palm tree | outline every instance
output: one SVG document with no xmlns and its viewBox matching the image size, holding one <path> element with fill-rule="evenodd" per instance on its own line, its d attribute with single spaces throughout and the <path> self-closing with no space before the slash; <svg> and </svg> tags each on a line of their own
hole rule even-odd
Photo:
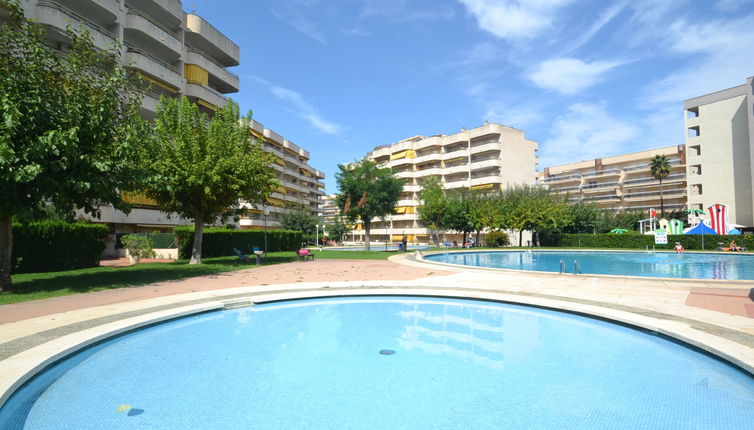
<svg viewBox="0 0 754 430">
<path fill-rule="evenodd" d="M 661 218 L 664 218 L 664 205 L 662 185 L 662 180 L 668 177 L 670 173 L 671 167 L 668 158 L 664 155 L 656 155 L 651 159 L 650 163 L 650 167 L 651 173 L 654 178 L 659 180 L 660 192 Z"/>
</svg>

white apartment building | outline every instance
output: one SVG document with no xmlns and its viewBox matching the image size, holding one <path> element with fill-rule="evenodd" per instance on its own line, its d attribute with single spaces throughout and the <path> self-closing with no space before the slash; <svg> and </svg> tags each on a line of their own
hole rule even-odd
<svg viewBox="0 0 754 430">
<path fill-rule="evenodd" d="M 370 236 L 373 241 L 400 241 L 405 235 L 409 242 L 429 242 L 431 232 L 419 222 L 417 211 L 422 181 L 431 176 L 439 177 L 445 189 L 468 188 L 474 190 L 500 190 L 510 185 L 534 183 L 536 178 L 537 151 L 538 143 L 525 138 L 524 131 L 494 123 L 486 123 L 482 126 L 449 135 L 416 136 L 388 145 L 377 147 L 365 157 L 392 168 L 397 176 L 406 180 L 402 195 L 395 210 L 396 214 L 381 220 L 373 220 Z M 356 238 L 363 238 L 364 232 L 360 224 L 353 233 Z M 460 236 L 446 236 L 446 240 L 457 240 Z"/>
<path fill-rule="evenodd" d="M 717 203 L 728 205 L 731 223 L 749 227 L 754 226 L 754 202 L 752 196 L 754 185 L 754 175 L 751 170 L 754 165 L 754 77 L 749 77 L 743 85 L 700 96 L 684 101 L 686 135 L 685 140 L 688 151 L 687 173 L 688 181 L 688 208 L 705 210 L 710 206 Z"/>
<path fill-rule="evenodd" d="M 657 155 L 665 155 L 671 167 L 670 175 L 662 181 L 662 193 L 665 211 L 680 210 L 686 207 L 687 194 L 686 177 L 686 153 L 684 145 L 678 145 L 559 165 L 545 168 L 538 173 L 538 182 L 553 191 L 568 196 L 569 201 L 574 202 L 582 201 L 595 203 L 600 208 L 618 210 L 644 210 L 655 209 L 660 212 L 660 182 L 652 176 L 650 170 L 650 160 Z"/>
<path fill-rule="evenodd" d="M 262 149 L 266 152 L 273 154 L 276 160 L 271 167 L 276 171 L 280 186 L 267 200 L 267 204 L 260 207 L 247 204 L 247 214 L 240 219 L 240 229 L 268 229 L 280 227 L 281 214 L 288 210 L 303 206 L 318 215 L 322 210 L 320 207 L 323 203 L 325 175 L 307 164 L 311 154 L 272 130 L 266 128 L 258 122 L 251 120 L 251 133 L 262 142 Z"/>
</svg>

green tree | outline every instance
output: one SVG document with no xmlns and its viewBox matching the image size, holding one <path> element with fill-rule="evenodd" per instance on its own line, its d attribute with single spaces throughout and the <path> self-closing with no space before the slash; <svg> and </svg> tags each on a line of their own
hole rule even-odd
<svg viewBox="0 0 754 430">
<path fill-rule="evenodd" d="M 55 52 L 45 44 L 45 30 L 25 18 L 17 1 L 6 1 L 3 7 L 7 13 L 0 26 L 0 289 L 11 287 L 12 237 L 12 220 L 14 216 L 30 216 L 49 203 L 64 213 L 72 213 L 77 207 L 96 217 L 100 216 L 100 206 L 108 204 L 127 213 L 131 208 L 121 200 L 120 191 L 137 189 L 141 178 L 141 137 L 147 130 L 139 115 L 140 99 L 137 82 L 119 62 L 119 46 L 103 51 L 96 51 L 88 33 L 67 32 L 71 47 L 66 53 Z"/>
<path fill-rule="evenodd" d="M 315 232 L 317 223 L 319 222 L 319 218 L 304 206 L 299 206 L 294 209 L 283 213 L 281 216 L 281 227 L 287 230 L 301 231 L 305 237 L 312 236 Z"/>
<path fill-rule="evenodd" d="M 339 243 L 343 240 L 342 239 L 350 230 L 346 224 L 340 216 L 336 216 L 332 221 L 326 225 L 326 230 L 328 235 L 330 239 L 334 240 Z"/>
<path fill-rule="evenodd" d="M 250 112 L 245 118 L 239 119 L 238 106 L 232 102 L 218 109 L 211 119 L 199 111 L 198 106 L 184 97 L 182 100 L 162 97 L 158 107 L 155 128 L 155 149 L 153 166 L 154 172 L 146 194 L 156 200 L 161 210 L 193 220 L 195 228 L 191 264 L 201 263 L 201 252 L 204 225 L 214 223 L 218 218 L 224 221 L 230 216 L 242 214 L 246 209 L 238 207 L 239 199 L 254 205 L 261 205 L 278 185 L 274 170 L 269 167 L 273 157 L 261 150 L 261 145 L 252 138 L 249 130 Z"/>
<path fill-rule="evenodd" d="M 469 192 L 466 188 L 459 191 L 452 191 L 447 194 L 447 210 L 444 219 L 444 228 L 463 233 L 463 239 L 462 244 L 466 243 L 468 233 L 475 231 L 474 226 L 470 220 L 469 211 L 470 205 Z"/>
<path fill-rule="evenodd" d="M 377 164 L 365 159 L 349 165 L 338 165 L 339 170 L 336 174 L 336 179 L 339 191 L 335 201 L 341 212 L 352 221 L 360 219 L 364 226 L 365 232 L 365 249 L 370 250 L 370 240 L 371 220 L 376 217 L 384 217 L 392 213 L 402 191 L 404 181 L 393 176 L 393 171 L 389 168 L 379 168 Z"/>
<path fill-rule="evenodd" d="M 584 202 L 579 202 L 568 205 L 568 208 L 570 213 L 571 223 L 563 228 L 562 232 L 567 233 L 590 233 L 595 232 L 598 225 L 601 214 L 600 210 L 594 203 Z"/>
<path fill-rule="evenodd" d="M 662 180 L 669 176 L 671 168 L 668 158 L 664 155 L 655 155 L 650 161 L 650 171 L 653 177 L 659 181 L 660 194 L 661 216 L 663 218 L 665 217 L 664 208 L 664 204 L 662 184 Z"/>
<path fill-rule="evenodd" d="M 425 179 L 422 183 L 422 188 L 419 193 L 420 205 L 418 209 L 419 220 L 427 227 L 433 231 L 434 243 L 438 244 L 439 240 L 437 230 L 445 228 L 445 217 L 447 213 L 448 203 L 440 178 L 435 176 L 432 176 Z"/>
<path fill-rule="evenodd" d="M 545 187 L 523 184 L 507 188 L 502 194 L 501 204 L 503 216 L 502 228 L 518 231 L 519 235 L 518 245 L 522 247 L 522 239 L 523 231 L 558 230 L 563 228 L 571 223 L 571 219 L 568 207 L 565 200 L 552 195 Z"/>
<path fill-rule="evenodd" d="M 495 192 L 477 193 L 473 192 L 468 195 L 467 203 L 468 207 L 467 218 L 469 223 L 476 232 L 476 239 L 478 244 L 479 236 L 479 231 L 487 229 L 498 229 L 503 227 L 503 212 L 501 196 L 500 192 Z"/>
</svg>

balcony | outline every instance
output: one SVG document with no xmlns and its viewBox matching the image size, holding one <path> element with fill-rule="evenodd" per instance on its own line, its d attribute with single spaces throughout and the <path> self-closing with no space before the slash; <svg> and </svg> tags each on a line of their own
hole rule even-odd
<svg viewBox="0 0 754 430">
<path fill-rule="evenodd" d="M 419 192 L 421 189 L 421 187 L 417 185 L 404 185 L 403 190 L 405 192 Z"/>
<path fill-rule="evenodd" d="M 642 186 L 648 184 L 655 184 L 659 185 L 659 181 L 652 177 L 650 178 L 642 178 L 638 179 L 626 180 L 623 183 L 623 187 L 633 187 Z M 673 175 L 670 175 L 663 180 L 663 185 L 671 183 L 684 182 L 686 178 L 686 174 L 677 174 Z"/>
<path fill-rule="evenodd" d="M 93 22 L 103 26 L 114 25 L 117 19 L 117 13 L 120 8 L 119 0 L 55 0 L 54 2 L 80 15 L 90 19 Z"/>
<path fill-rule="evenodd" d="M 445 167 L 442 172 L 446 175 L 450 175 L 460 173 L 464 173 L 469 171 L 469 165 L 465 164 L 464 164 L 453 166 L 449 167 Z"/>
<path fill-rule="evenodd" d="M 542 182 L 545 183 L 568 182 L 580 181 L 583 175 L 580 174 L 572 174 L 568 175 L 551 175 L 543 180 Z"/>
<path fill-rule="evenodd" d="M 502 184 L 502 180 L 498 174 L 493 174 L 495 175 L 484 176 L 476 178 L 471 179 L 470 183 L 471 187 L 480 185 L 495 184 Z"/>
<path fill-rule="evenodd" d="M 439 161 L 443 159 L 443 154 L 439 152 L 428 154 L 427 154 L 414 158 L 414 164 L 418 164 L 435 161 Z"/>
<path fill-rule="evenodd" d="M 171 65 L 145 52 L 128 45 L 124 59 L 127 65 L 143 72 L 171 86 L 176 93 L 183 85 L 183 79 L 178 70 Z"/>
<path fill-rule="evenodd" d="M 220 63 L 223 67 L 237 66 L 240 62 L 240 48 L 228 38 L 199 16 L 194 14 L 185 14 L 185 24 L 186 30 L 184 36 L 185 42 L 188 46 L 198 49 L 209 55 Z"/>
<path fill-rule="evenodd" d="M 48 35 L 53 42 L 63 42 L 70 43 L 65 32 L 69 26 L 75 30 L 85 29 L 89 31 L 95 47 L 102 50 L 108 49 L 116 42 L 116 36 L 105 28 L 89 20 L 62 6 L 52 2 L 40 1 L 36 3 L 36 19 L 38 23 L 46 25 L 55 30 Z"/>
<path fill-rule="evenodd" d="M 574 186 L 555 188 L 550 188 L 550 191 L 554 193 L 563 193 L 577 191 L 581 189 L 581 186 L 576 185 L 578 186 Z"/>
<path fill-rule="evenodd" d="M 400 159 L 396 159 L 389 162 L 389 167 L 394 168 L 401 166 L 414 164 L 414 159 L 410 158 L 398 158 Z"/>
<path fill-rule="evenodd" d="M 583 201 L 619 201 L 620 199 L 621 198 L 616 195 L 598 195 L 594 196 L 587 196 L 583 198 Z"/>
<path fill-rule="evenodd" d="M 624 195 L 624 200 L 643 200 L 650 199 L 655 197 L 659 199 L 661 193 L 658 191 L 639 192 L 633 193 L 628 193 Z M 662 194 L 664 199 L 685 198 L 686 194 L 686 189 L 677 189 L 675 190 L 664 190 Z"/>
<path fill-rule="evenodd" d="M 470 151 L 471 154 L 476 154 L 485 152 L 496 151 L 500 152 L 501 146 L 497 141 L 493 143 L 487 143 L 476 146 L 471 146 Z"/>
<path fill-rule="evenodd" d="M 177 61 L 181 56 L 183 47 L 181 42 L 170 30 L 155 22 L 147 16 L 134 10 L 129 10 L 126 16 L 124 31 L 124 38 L 126 43 L 143 50 L 147 50 L 168 61 Z"/>
<path fill-rule="evenodd" d="M 419 202 L 417 200 L 409 199 L 405 199 L 403 200 L 398 200 L 395 206 L 399 207 L 404 206 L 419 206 Z"/>
<path fill-rule="evenodd" d="M 148 119 L 153 119 L 155 116 L 160 96 L 154 93 L 147 92 L 143 94 L 142 100 L 141 109 L 142 116 Z"/>
<path fill-rule="evenodd" d="M 216 107 L 223 107 L 228 103 L 228 99 L 210 88 L 191 83 L 187 83 L 186 88 L 186 94 L 187 96 L 196 98 Z"/>
<path fill-rule="evenodd" d="M 136 9 L 143 12 L 169 28 L 175 30 L 179 29 L 182 22 L 183 12 L 180 0 L 126 0 L 126 6 L 132 9 Z M 110 0 L 108 1 L 117 3 L 117 0 Z"/>
<path fill-rule="evenodd" d="M 607 169 L 605 170 L 595 171 L 582 174 L 582 177 L 586 178 L 595 177 L 618 176 L 622 173 L 620 169 Z"/>
<path fill-rule="evenodd" d="M 472 161 L 470 165 L 471 170 L 476 170 L 488 168 L 499 167 L 501 166 L 500 160 L 497 158 L 492 159 L 482 160 L 476 161 Z"/>
<path fill-rule="evenodd" d="M 276 142 L 280 145 L 282 146 L 285 139 L 280 135 L 272 130 L 268 129 L 265 128 L 263 133 L 264 137 Z"/>
<path fill-rule="evenodd" d="M 209 75 L 209 83 L 220 92 L 224 94 L 238 92 L 240 88 L 240 81 L 237 75 L 227 70 L 215 60 L 202 52 L 192 48 L 188 48 L 186 55 L 186 63 L 196 65 L 207 71 Z"/>
<path fill-rule="evenodd" d="M 589 184 L 581 186 L 581 188 L 585 193 L 594 192 L 602 192 L 606 188 L 618 188 L 619 184 L 616 180 L 612 182 L 608 182 L 593 184 Z"/>
</svg>

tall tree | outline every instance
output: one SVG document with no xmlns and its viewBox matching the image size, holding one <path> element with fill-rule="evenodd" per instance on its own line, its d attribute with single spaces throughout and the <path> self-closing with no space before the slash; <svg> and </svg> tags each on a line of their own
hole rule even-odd
<svg viewBox="0 0 754 430">
<path fill-rule="evenodd" d="M 440 178 L 436 176 L 432 176 L 425 179 L 422 183 L 422 187 L 419 193 L 420 205 L 418 209 L 419 220 L 427 227 L 433 231 L 434 243 L 439 243 L 437 230 L 445 228 L 444 222 L 448 207 L 448 202 Z"/>
<path fill-rule="evenodd" d="M 523 231 L 554 230 L 560 229 L 570 224 L 572 220 L 566 201 L 550 194 L 548 190 L 540 186 L 522 184 L 509 187 L 503 192 L 501 205 L 503 214 L 502 227 L 518 231 L 519 235 L 518 245 L 522 247 L 522 239 Z"/>
<path fill-rule="evenodd" d="M 199 111 L 198 106 L 184 97 L 182 100 L 162 97 L 158 107 L 155 128 L 155 149 L 153 166 L 154 172 L 146 194 L 156 200 L 161 210 L 194 220 L 194 240 L 190 264 L 200 264 L 204 225 L 235 215 L 240 215 L 245 209 L 238 207 L 239 199 L 255 205 L 262 205 L 278 184 L 274 170 L 268 167 L 273 160 L 251 136 L 249 129 L 250 113 L 240 120 L 238 106 L 232 102 L 217 110 L 211 119 Z"/>
<path fill-rule="evenodd" d="M 338 243 L 340 243 L 345 235 L 347 234 L 350 229 L 348 227 L 340 216 L 336 216 L 332 221 L 326 225 L 326 230 L 328 235 L 331 240 L 334 240 Z"/>
<path fill-rule="evenodd" d="M 45 44 L 44 30 L 25 18 L 18 1 L 4 1 L 4 7 L 8 14 L 0 25 L 0 289 L 11 287 L 12 247 L 13 236 L 12 222 L 13 216 L 29 216 L 46 204 L 51 204 L 64 213 L 80 208 L 96 217 L 100 216 L 100 206 L 108 204 L 127 213 L 131 208 L 121 200 L 120 191 L 136 189 L 141 178 L 141 137 L 147 130 L 139 115 L 140 99 L 136 81 L 118 61 L 119 47 L 104 51 L 96 51 L 88 33 L 66 32 L 72 47 L 65 53 L 55 52 Z"/>
<path fill-rule="evenodd" d="M 651 159 L 650 164 L 650 170 L 653 177 L 659 181 L 660 194 L 661 216 L 663 218 L 665 217 L 664 208 L 664 204 L 662 184 L 662 180 L 668 177 L 671 171 L 671 167 L 668 158 L 664 155 L 656 155 Z"/>
<path fill-rule="evenodd" d="M 389 168 L 379 168 L 377 164 L 369 160 L 364 159 L 350 165 L 338 165 L 339 170 L 336 174 L 336 179 L 339 191 L 335 201 L 343 214 L 353 221 L 360 219 L 364 226 L 365 232 L 365 249 L 370 250 L 370 240 L 371 220 L 376 217 L 384 217 L 392 213 L 403 189 L 404 181 L 393 176 L 393 171 Z"/>
<path fill-rule="evenodd" d="M 319 218 L 302 205 L 292 210 L 283 213 L 281 217 L 281 227 L 288 230 L 292 230 L 301 231 L 306 236 L 310 236 L 315 232 L 317 223 L 319 222 Z"/>
<path fill-rule="evenodd" d="M 444 228 L 463 233 L 463 239 L 462 243 L 466 244 L 467 234 L 475 230 L 473 225 L 470 220 L 469 211 L 470 205 L 468 189 L 463 189 L 459 191 L 452 191 L 446 194 L 447 198 L 447 211 L 444 218 Z"/>
</svg>

